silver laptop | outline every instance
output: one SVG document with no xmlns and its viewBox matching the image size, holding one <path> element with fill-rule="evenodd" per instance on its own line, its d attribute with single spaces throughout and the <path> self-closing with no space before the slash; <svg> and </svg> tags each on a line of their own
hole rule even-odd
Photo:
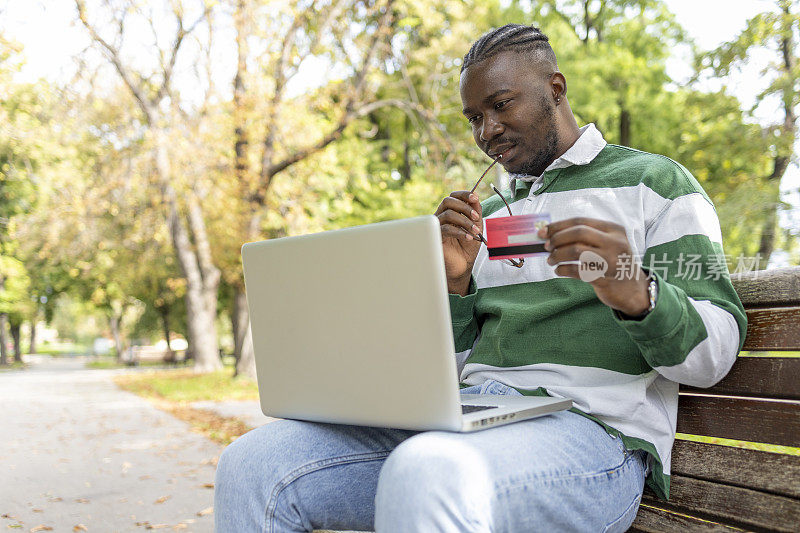
<svg viewBox="0 0 800 533">
<path fill-rule="evenodd" d="M 459 395 L 459 390 L 439 224 L 433 215 L 245 244 L 242 251 L 247 296 L 249 307 L 262 412 L 269 416 L 336 423 L 419 430 L 472 431 L 535 417 L 570 408 L 571 400 L 561 398 L 484 395 Z"/>
</svg>

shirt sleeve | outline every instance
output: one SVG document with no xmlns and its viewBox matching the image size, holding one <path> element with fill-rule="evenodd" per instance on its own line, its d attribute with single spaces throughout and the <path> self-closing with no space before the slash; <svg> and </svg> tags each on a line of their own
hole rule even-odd
<svg viewBox="0 0 800 533">
<path fill-rule="evenodd" d="M 455 350 L 457 353 L 466 351 L 470 349 L 478 335 L 479 329 L 478 322 L 475 316 L 474 308 L 477 295 L 477 288 L 475 280 L 471 276 L 469 284 L 467 296 L 462 296 L 455 294 L 449 294 L 449 300 Z"/>
<path fill-rule="evenodd" d="M 713 205 L 697 184 L 696 191 L 669 200 L 646 229 L 646 247 L 641 266 L 653 273 L 658 285 L 658 298 L 654 309 L 640 321 L 616 318 L 621 327 L 626 330 L 652 368 L 671 381 L 699 387 L 710 387 L 723 378 L 731 368 L 743 344 L 746 330 L 746 314 L 731 283 L 722 246 L 719 222 Z"/>
</svg>

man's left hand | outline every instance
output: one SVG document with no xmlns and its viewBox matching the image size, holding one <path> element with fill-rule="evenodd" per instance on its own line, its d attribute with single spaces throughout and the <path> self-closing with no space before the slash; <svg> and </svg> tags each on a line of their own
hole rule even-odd
<svg viewBox="0 0 800 533">
<path fill-rule="evenodd" d="M 611 222 L 583 217 L 578 217 L 552 223 L 539 231 L 539 237 L 546 239 L 545 248 L 549 251 L 548 264 L 556 266 L 555 271 L 557 275 L 579 279 L 590 283 L 599 299 L 608 306 L 630 316 L 636 316 L 643 313 L 649 308 L 648 283 L 648 275 L 635 263 L 630 245 L 623 226 Z"/>
</svg>

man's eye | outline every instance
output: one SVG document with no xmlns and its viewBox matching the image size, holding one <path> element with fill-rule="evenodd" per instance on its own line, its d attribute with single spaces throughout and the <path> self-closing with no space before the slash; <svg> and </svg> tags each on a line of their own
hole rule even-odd
<svg viewBox="0 0 800 533">
<path fill-rule="evenodd" d="M 471 116 L 467 118 L 469 124 L 471 124 L 475 123 L 478 119 L 480 117 L 476 116 Z"/>
<path fill-rule="evenodd" d="M 496 108 L 494 109 L 500 109 L 504 107 L 509 101 L 510 100 L 505 100 L 503 101 L 497 102 L 494 107 Z"/>
</svg>

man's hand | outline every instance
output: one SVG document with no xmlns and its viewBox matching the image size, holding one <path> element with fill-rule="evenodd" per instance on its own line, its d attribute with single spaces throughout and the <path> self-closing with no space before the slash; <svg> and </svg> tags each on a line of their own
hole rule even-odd
<svg viewBox="0 0 800 533">
<path fill-rule="evenodd" d="M 441 202 L 435 213 L 440 221 L 446 274 L 449 292 L 455 294 L 466 295 L 468 290 L 471 272 L 481 244 L 479 235 L 483 232 L 482 210 L 477 196 L 467 191 L 457 191 L 452 193 Z"/>
<path fill-rule="evenodd" d="M 560 276 L 583 279 L 591 284 L 600 300 L 610 307 L 630 316 L 638 316 L 649 308 L 648 283 L 648 276 L 639 266 L 633 264 L 632 251 L 623 226 L 609 222 L 590 218 L 579 217 L 552 223 L 539 231 L 539 237 L 547 239 L 544 246 L 550 253 L 547 262 L 551 265 L 556 265 L 555 273 Z M 606 262 L 607 268 L 602 276 L 592 279 L 591 270 L 586 268 L 590 259 L 599 262 L 597 256 Z M 580 262 L 584 263 L 583 277 L 580 268 Z M 570 264 L 558 264 L 565 262 L 574 262 Z M 584 252 L 592 252 L 595 256 Z"/>
</svg>

